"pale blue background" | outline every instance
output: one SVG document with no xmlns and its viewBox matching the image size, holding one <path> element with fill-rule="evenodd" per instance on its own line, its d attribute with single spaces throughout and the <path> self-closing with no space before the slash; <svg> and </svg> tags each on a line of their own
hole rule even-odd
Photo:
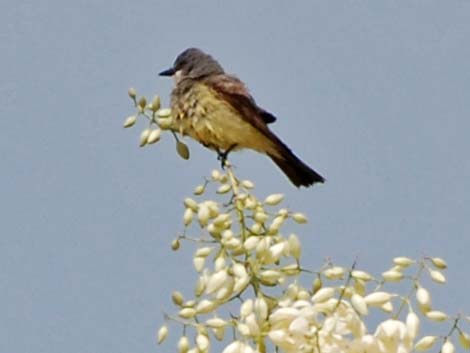
<svg viewBox="0 0 470 353">
<path fill-rule="evenodd" d="M 254 180 L 260 197 L 272 192 L 285 192 L 288 205 L 307 213 L 311 221 L 307 227 L 294 229 L 303 235 L 305 263 L 313 268 L 330 255 L 337 263 L 350 264 L 358 256 L 359 266 L 380 273 L 394 255 L 438 255 L 447 259 L 450 266 L 446 290 L 431 286 L 438 309 L 469 312 L 470 184 L 470 1 L 235 1 L 4 1 L 0 15 L 0 164 L 0 352 L 16 353 L 45 352 L 99 353 L 174 351 L 173 343 L 158 349 L 154 342 L 155 329 L 161 322 L 161 311 L 170 311 L 169 293 L 177 287 L 189 294 L 194 278 L 188 246 L 180 254 L 169 251 L 169 243 L 181 226 L 182 200 L 217 164 L 214 155 L 197 144 L 191 144 L 192 159 L 186 163 L 175 155 L 173 141 L 167 136 L 156 148 L 138 149 L 139 129 L 123 130 L 121 124 L 132 111 L 126 92 L 130 85 L 149 96 L 158 91 L 167 103 L 172 81 L 156 76 L 159 71 L 168 67 L 181 50 L 196 45 L 215 55 L 226 69 L 244 79 L 259 103 L 279 118 L 273 128 L 302 158 L 329 179 L 325 186 L 296 190 L 267 158 L 248 151 L 233 157 L 240 176 Z"/>
</svg>

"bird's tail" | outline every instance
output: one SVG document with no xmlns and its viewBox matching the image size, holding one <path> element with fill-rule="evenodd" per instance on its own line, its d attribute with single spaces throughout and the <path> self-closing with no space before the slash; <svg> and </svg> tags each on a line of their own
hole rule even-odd
<svg viewBox="0 0 470 353">
<path fill-rule="evenodd" d="M 276 147 L 277 153 L 268 153 L 268 155 L 280 169 L 281 169 L 294 185 L 298 187 L 303 186 L 307 187 L 316 183 L 323 183 L 325 179 L 303 162 L 284 144 L 279 139 Z"/>
</svg>

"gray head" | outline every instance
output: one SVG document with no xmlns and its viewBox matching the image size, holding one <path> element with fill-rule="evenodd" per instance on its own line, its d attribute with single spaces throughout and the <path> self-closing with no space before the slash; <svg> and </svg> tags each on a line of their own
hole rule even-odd
<svg viewBox="0 0 470 353">
<path fill-rule="evenodd" d="M 179 54 L 174 63 L 172 68 L 159 73 L 160 76 L 171 76 L 175 75 L 176 81 L 186 77 L 195 78 L 201 78 L 205 76 L 216 74 L 223 74 L 224 71 L 220 64 L 213 58 L 198 48 L 189 48 Z"/>
</svg>

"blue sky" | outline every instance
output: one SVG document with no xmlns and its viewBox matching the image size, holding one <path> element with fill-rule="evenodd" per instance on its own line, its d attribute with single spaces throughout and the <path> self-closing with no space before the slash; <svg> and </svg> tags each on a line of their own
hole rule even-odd
<svg viewBox="0 0 470 353">
<path fill-rule="evenodd" d="M 181 227 L 182 201 L 218 164 L 213 153 L 189 141 L 192 157 L 188 162 L 177 158 L 171 138 L 164 138 L 155 148 L 138 148 L 139 129 L 123 130 L 122 121 L 133 112 L 126 91 L 131 86 L 149 97 L 158 92 L 167 105 L 172 82 L 156 75 L 170 65 L 181 50 L 197 45 L 217 58 L 228 72 L 236 73 L 248 86 L 259 104 L 279 118 L 272 129 L 302 158 L 328 179 L 327 184 L 309 189 L 294 189 L 268 158 L 249 151 L 232 156 L 239 176 L 256 182 L 259 197 L 275 192 L 286 193 L 286 205 L 306 213 L 312 221 L 298 231 L 303 241 L 305 263 L 313 268 L 329 256 L 342 265 L 359 258 L 359 266 L 379 273 L 388 267 L 392 257 L 434 255 L 449 260 L 447 288 L 432 287 L 437 308 L 451 312 L 470 311 L 468 274 L 470 239 L 470 124 L 469 3 L 464 1 L 393 2 L 389 1 L 236 2 L 146 1 L 74 1 L 17 1 L 3 4 L 1 14 L 0 151 L 2 170 L 0 174 L 0 286 L 0 352 L 155 352 L 154 333 L 170 303 L 169 295 L 174 288 L 190 292 L 195 275 L 191 266 L 191 248 L 173 254 L 168 246 Z"/>
</svg>

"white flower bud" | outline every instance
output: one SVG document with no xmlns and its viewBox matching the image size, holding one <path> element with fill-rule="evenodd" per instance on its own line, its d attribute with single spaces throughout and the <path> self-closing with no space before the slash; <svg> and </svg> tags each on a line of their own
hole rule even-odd
<svg viewBox="0 0 470 353">
<path fill-rule="evenodd" d="M 255 236 L 251 236 L 246 239 L 244 243 L 244 247 L 247 251 L 251 251 L 255 249 L 257 246 L 260 240 L 260 237 Z"/>
<path fill-rule="evenodd" d="M 435 266 L 439 269 L 445 269 L 447 268 L 447 264 L 443 259 L 436 257 L 432 258 L 431 259 L 431 260 L 434 266 Z"/>
<path fill-rule="evenodd" d="M 204 291 L 206 287 L 206 280 L 203 279 L 203 277 L 200 277 L 197 281 L 195 287 L 194 292 L 196 296 L 197 297 L 201 296 Z"/>
<path fill-rule="evenodd" d="M 242 319 L 246 318 L 247 316 L 253 312 L 254 303 L 252 299 L 247 299 L 249 300 L 244 301 L 240 307 L 240 315 Z"/>
<path fill-rule="evenodd" d="M 186 307 L 190 307 L 193 308 L 196 304 L 196 300 L 192 299 L 194 300 L 189 300 L 183 304 L 185 308 Z"/>
<path fill-rule="evenodd" d="M 191 209 L 195 212 L 197 212 L 199 207 L 197 203 L 197 202 L 190 198 L 186 198 L 184 201 L 184 206 Z"/>
<path fill-rule="evenodd" d="M 441 311 L 436 311 L 436 310 L 434 311 L 429 311 L 425 313 L 426 317 L 433 321 L 440 322 L 447 320 L 448 318 L 447 314 Z"/>
<path fill-rule="evenodd" d="M 167 108 L 163 109 L 158 110 L 157 115 L 158 117 L 163 118 L 167 118 L 171 116 L 171 109 Z"/>
<path fill-rule="evenodd" d="M 419 305 L 423 313 L 430 311 L 431 307 L 431 298 L 429 293 L 425 288 L 421 287 L 419 287 L 416 292 L 416 298 Z"/>
<path fill-rule="evenodd" d="M 193 263 L 194 267 L 197 272 L 201 272 L 204 268 L 205 264 L 205 257 L 201 257 L 197 256 L 193 258 Z"/>
<path fill-rule="evenodd" d="M 335 295 L 335 288 L 329 287 L 324 287 L 320 289 L 312 296 L 312 301 L 317 303 L 321 303 L 324 302 L 329 299 Z"/>
<path fill-rule="evenodd" d="M 386 292 L 373 292 L 364 298 L 368 306 L 380 306 L 389 301 L 391 297 L 392 297 L 390 293 Z"/>
<path fill-rule="evenodd" d="M 418 341 L 415 346 L 415 350 L 419 352 L 425 351 L 431 349 L 432 347 L 438 339 L 438 337 L 436 336 L 425 336 Z"/>
<path fill-rule="evenodd" d="M 225 270 L 221 270 L 211 275 L 208 280 L 206 288 L 206 294 L 210 294 L 215 292 L 223 286 L 228 277 L 227 273 Z"/>
<path fill-rule="evenodd" d="M 265 199 L 264 203 L 271 206 L 274 206 L 278 204 L 283 200 L 284 196 L 283 194 L 271 194 Z"/>
<path fill-rule="evenodd" d="M 285 217 L 281 216 L 276 216 L 268 229 L 268 234 L 273 235 L 277 234 L 280 228 L 284 222 L 285 221 Z"/>
<path fill-rule="evenodd" d="M 270 256 L 272 257 L 273 261 L 274 262 L 278 261 L 281 256 L 283 253 L 286 247 L 286 243 L 282 242 L 281 242 L 274 245 L 269 248 Z"/>
<path fill-rule="evenodd" d="M 230 220 L 230 214 L 224 213 L 219 215 L 213 220 L 214 224 L 218 227 L 222 227 L 224 224 Z"/>
<path fill-rule="evenodd" d="M 301 252 L 302 250 L 300 241 L 296 235 L 294 234 L 290 234 L 288 240 L 288 246 L 289 252 L 295 259 L 299 260 L 301 256 Z"/>
<path fill-rule="evenodd" d="M 156 120 L 159 127 L 163 130 L 167 130 L 171 128 L 173 122 L 171 118 L 157 118 Z"/>
<path fill-rule="evenodd" d="M 240 341 L 235 341 L 231 343 L 226 347 L 225 348 L 222 353 L 254 353 L 254 351 L 251 347 L 244 343 Z"/>
<path fill-rule="evenodd" d="M 138 105 L 141 109 L 142 107 L 142 110 L 146 107 L 147 103 L 147 102 L 145 97 L 141 97 L 138 102 Z"/>
<path fill-rule="evenodd" d="M 148 140 L 149 135 L 151 130 L 149 129 L 145 129 L 141 132 L 139 146 L 142 147 L 146 145 Z"/>
<path fill-rule="evenodd" d="M 264 224 L 263 223 L 270 217 L 263 211 L 256 211 L 254 215 L 254 220 L 258 223 Z"/>
<path fill-rule="evenodd" d="M 415 261 L 407 257 L 396 257 L 393 259 L 393 263 L 399 266 L 406 267 L 407 267 L 414 263 Z"/>
<path fill-rule="evenodd" d="M 254 223 L 250 228 L 251 233 L 258 235 L 263 231 L 262 227 L 260 223 Z"/>
<path fill-rule="evenodd" d="M 201 227 L 203 227 L 207 226 L 209 220 L 210 214 L 209 207 L 204 203 L 199 206 L 198 215 L 197 213 L 199 223 Z"/>
<path fill-rule="evenodd" d="M 220 318 L 217 317 L 209 319 L 206 322 L 207 326 L 211 328 L 219 328 L 223 327 L 227 325 L 227 322 Z"/>
<path fill-rule="evenodd" d="M 250 195 L 245 199 L 244 203 L 244 207 L 251 210 L 256 208 L 256 207 L 258 203 L 256 199 L 252 196 Z"/>
<path fill-rule="evenodd" d="M 380 307 L 381 309 L 382 310 L 387 313 L 391 313 L 393 310 L 393 305 L 391 301 L 389 301 L 385 303 Z"/>
<path fill-rule="evenodd" d="M 147 144 L 153 144 L 159 141 L 161 134 L 161 129 L 152 129 L 150 133 L 147 140 Z"/>
<path fill-rule="evenodd" d="M 241 183 L 242 186 L 246 189 L 252 189 L 256 186 L 249 180 L 243 180 Z"/>
<path fill-rule="evenodd" d="M 184 336 L 182 336 L 178 341 L 177 345 L 178 351 L 178 353 L 186 353 L 188 352 L 190 343 L 188 337 Z"/>
<path fill-rule="evenodd" d="M 176 149 L 179 156 L 184 159 L 187 160 L 190 158 L 190 154 L 189 149 L 186 144 L 178 140 L 176 144 Z"/>
<path fill-rule="evenodd" d="M 132 88 L 132 87 L 128 89 L 128 94 L 130 98 L 135 99 L 135 98 L 137 94 L 137 93 L 135 89 L 136 88 Z"/>
<path fill-rule="evenodd" d="M 282 273 L 280 271 L 274 270 L 265 270 L 259 274 L 259 277 L 263 284 L 267 285 L 271 285 L 276 284 L 278 280 L 282 277 Z"/>
<path fill-rule="evenodd" d="M 362 271 L 357 270 L 353 270 L 351 274 L 352 277 L 356 279 L 358 279 L 364 281 L 369 281 L 373 278 L 369 273 Z"/>
<path fill-rule="evenodd" d="M 219 194 L 224 194 L 230 191 L 231 189 L 231 185 L 229 184 L 224 184 L 222 185 L 218 188 L 216 192 Z"/>
<path fill-rule="evenodd" d="M 209 340 L 207 336 L 202 334 L 198 334 L 196 337 L 196 345 L 200 352 L 204 352 L 208 350 L 209 346 Z"/>
<path fill-rule="evenodd" d="M 211 175 L 212 180 L 217 181 L 219 181 L 221 178 L 221 173 L 217 170 L 213 169 L 215 170 L 212 170 Z"/>
<path fill-rule="evenodd" d="M 183 218 L 183 222 L 185 226 L 188 226 L 192 221 L 194 212 L 193 211 L 191 208 L 187 208 L 184 213 Z"/>
<path fill-rule="evenodd" d="M 297 295 L 297 299 L 300 301 L 309 301 L 311 296 L 309 292 L 303 289 L 302 289 L 298 291 Z M 310 305 L 312 304 L 308 303 L 309 306 L 312 306 Z"/>
<path fill-rule="evenodd" d="M 174 239 L 171 244 L 171 249 L 175 251 L 179 249 L 180 247 L 180 243 L 179 239 Z"/>
<path fill-rule="evenodd" d="M 134 115 L 130 116 L 125 120 L 125 121 L 123 125 L 124 128 L 128 128 L 132 126 L 136 123 L 137 117 Z"/>
<path fill-rule="evenodd" d="M 206 314 L 212 312 L 217 306 L 217 304 L 213 301 L 205 299 L 204 299 L 198 303 L 196 307 L 197 314 Z"/>
<path fill-rule="evenodd" d="M 448 339 L 447 339 L 443 345 L 441 351 L 441 353 L 453 353 L 455 352 L 455 348 L 452 342 Z"/>
<path fill-rule="evenodd" d="M 175 305 L 180 306 L 181 306 L 184 301 L 184 297 L 183 296 L 180 292 L 176 291 L 175 290 L 172 294 L 172 300 Z"/>
<path fill-rule="evenodd" d="M 300 213 L 295 213 L 292 215 L 292 219 L 296 222 L 300 224 L 303 224 L 308 222 L 308 221 L 307 217 L 304 214 Z"/>
<path fill-rule="evenodd" d="M 338 266 L 334 266 L 334 267 L 329 268 L 324 271 L 323 272 L 323 273 L 327 279 L 333 280 L 342 279 L 344 276 L 345 272 L 344 268 Z"/>
<path fill-rule="evenodd" d="M 160 97 L 157 95 L 155 95 L 152 101 L 151 106 L 151 110 L 154 112 L 158 111 L 160 108 L 161 104 Z"/>
<path fill-rule="evenodd" d="M 286 342 L 288 338 L 287 333 L 283 330 L 271 330 L 268 335 L 270 339 L 271 339 L 273 343 L 279 346 L 281 346 L 286 343 Z"/>
<path fill-rule="evenodd" d="M 361 296 L 355 293 L 354 293 L 351 298 L 351 304 L 354 309 L 361 315 L 364 316 L 368 315 L 368 311 L 367 304 L 364 298 Z"/>
<path fill-rule="evenodd" d="M 258 336 L 260 333 L 260 325 L 259 325 L 255 315 L 253 312 L 246 317 L 245 322 L 249 329 L 251 337 L 252 336 Z"/>
<path fill-rule="evenodd" d="M 291 322 L 288 328 L 290 334 L 297 335 L 305 336 L 309 335 L 310 327 L 310 325 L 306 318 L 302 317 L 298 317 Z"/>
<path fill-rule="evenodd" d="M 205 190 L 205 186 L 203 185 L 199 185 L 194 189 L 193 193 L 196 195 L 201 195 L 203 194 Z"/>
<path fill-rule="evenodd" d="M 214 218 L 218 216 L 219 214 L 219 210 L 216 202 L 212 201 L 207 201 L 204 203 L 206 203 L 209 209 L 211 219 L 212 218 Z"/>
<path fill-rule="evenodd" d="M 168 334 L 168 329 L 166 325 L 162 325 L 164 326 L 161 326 L 159 330 L 158 329 L 157 340 L 158 344 L 161 344 L 166 338 Z"/>
<path fill-rule="evenodd" d="M 240 263 L 236 263 L 232 266 L 232 270 L 235 276 L 239 277 L 243 277 L 247 275 L 247 272 L 245 266 Z"/>
<path fill-rule="evenodd" d="M 212 247 L 202 247 L 197 249 L 195 255 L 193 256 L 198 257 L 206 257 L 210 254 L 213 249 Z"/>
<path fill-rule="evenodd" d="M 300 271 L 299 266 L 297 263 L 293 263 L 295 264 L 292 264 L 281 267 L 281 271 L 287 275 L 290 276 L 297 275 Z"/>
<path fill-rule="evenodd" d="M 226 247 L 231 250 L 236 250 L 242 247 L 242 245 L 240 240 L 236 238 L 232 238 L 228 240 L 224 242 L 223 242 Z"/>
<path fill-rule="evenodd" d="M 386 271 L 382 273 L 382 277 L 383 277 L 385 281 L 393 282 L 400 281 L 404 277 L 403 273 L 398 271 L 390 270 L 391 271 Z"/>
<path fill-rule="evenodd" d="M 245 336 L 245 337 L 250 335 L 250 331 L 249 326 L 243 323 L 238 323 L 237 325 L 237 329 L 241 336 Z"/>
<path fill-rule="evenodd" d="M 254 300 L 254 312 L 259 323 L 260 322 L 261 324 L 261 322 L 266 320 L 268 316 L 268 306 L 265 299 L 261 297 Z"/>
<path fill-rule="evenodd" d="M 412 338 L 413 341 L 417 336 L 419 332 L 420 321 L 418 316 L 413 312 L 409 312 L 406 318 L 406 325 L 408 336 Z"/>
<path fill-rule="evenodd" d="M 459 335 L 459 341 L 461 345 L 464 349 L 469 350 L 470 348 L 470 335 L 469 335 L 465 333 L 461 332 Z"/>
<path fill-rule="evenodd" d="M 185 319 L 189 319 L 194 317 L 196 314 L 196 310 L 193 308 L 188 307 L 180 310 L 178 314 L 179 316 Z"/>
<path fill-rule="evenodd" d="M 445 277 L 440 271 L 436 270 L 429 270 L 430 276 L 433 281 L 437 283 L 442 284 L 446 282 L 446 278 Z"/>
<path fill-rule="evenodd" d="M 375 336 L 383 341 L 388 340 L 397 341 L 403 339 L 406 333 L 406 328 L 404 323 L 400 321 L 392 319 L 389 319 L 379 324 Z"/>
<path fill-rule="evenodd" d="M 322 288 L 323 284 L 321 279 L 317 277 L 313 282 L 312 285 L 312 291 L 315 295 L 320 288 Z"/>
<path fill-rule="evenodd" d="M 235 282 L 233 290 L 236 293 L 238 293 L 242 291 L 247 287 L 250 282 L 250 278 L 247 273 L 247 275 L 235 278 Z"/>
</svg>

